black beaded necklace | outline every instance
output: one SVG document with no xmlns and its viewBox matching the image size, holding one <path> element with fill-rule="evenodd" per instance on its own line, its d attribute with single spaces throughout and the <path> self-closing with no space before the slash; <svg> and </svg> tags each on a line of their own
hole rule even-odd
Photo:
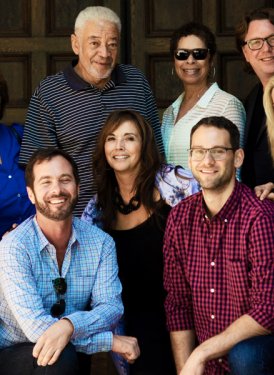
<svg viewBox="0 0 274 375">
<path fill-rule="evenodd" d="M 133 196 L 130 200 L 128 204 L 125 204 L 122 197 L 121 196 L 120 194 L 116 189 L 114 203 L 118 211 L 123 214 L 126 215 L 130 214 L 133 210 L 134 211 L 138 210 L 141 204 L 139 197 L 137 194 Z"/>
</svg>

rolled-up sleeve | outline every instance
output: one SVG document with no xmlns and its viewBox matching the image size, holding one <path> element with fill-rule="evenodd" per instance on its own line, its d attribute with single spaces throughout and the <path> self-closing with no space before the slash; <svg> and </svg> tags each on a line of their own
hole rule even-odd
<svg viewBox="0 0 274 375">
<path fill-rule="evenodd" d="M 166 296 L 165 306 L 167 321 L 167 326 L 169 331 L 176 331 L 194 329 L 192 297 L 190 288 L 185 276 L 183 261 L 183 241 L 182 243 L 183 236 L 175 222 L 180 222 L 180 215 L 177 215 L 177 209 L 173 209 L 168 219 L 164 239 L 164 286 L 167 292 L 167 298 Z"/>
<path fill-rule="evenodd" d="M 250 308 L 247 313 L 262 326 L 274 333 L 274 219 L 273 214 L 269 213 L 269 215 L 264 213 L 259 215 L 254 222 L 250 234 L 249 249 L 251 266 L 250 277 L 251 282 L 250 299 Z"/>
</svg>

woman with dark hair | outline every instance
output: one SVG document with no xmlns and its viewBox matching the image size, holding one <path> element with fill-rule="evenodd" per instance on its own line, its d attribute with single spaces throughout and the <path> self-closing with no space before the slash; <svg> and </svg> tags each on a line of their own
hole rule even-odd
<svg viewBox="0 0 274 375">
<path fill-rule="evenodd" d="M 35 207 L 29 200 L 26 189 L 24 175 L 24 170 L 19 167 L 18 162 L 21 141 L 23 134 L 23 126 L 15 123 L 9 126 L 0 123 L 0 209 L 0 241 L 4 233 L 11 229 L 14 224 L 19 224 L 31 215 L 35 213 Z M 8 88 L 7 83 L 0 72 L 0 120 L 2 119 L 6 106 L 9 101 Z"/>
<path fill-rule="evenodd" d="M 241 102 L 235 97 L 220 89 L 214 80 L 215 76 L 214 58 L 216 51 L 216 43 L 214 35 L 209 28 L 204 25 L 194 22 L 190 22 L 175 30 L 170 41 L 170 50 L 174 63 L 175 71 L 183 86 L 183 92 L 167 109 L 164 113 L 162 125 L 162 134 L 164 143 L 167 162 L 181 165 L 187 169 L 188 163 L 188 154 L 187 150 L 189 145 L 190 132 L 193 126 L 202 118 L 216 115 L 226 117 L 238 126 L 241 136 L 241 145 L 243 145 L 243 139 L 245 120 L 245 111 Z"/>
<path fill-rule="evenodd" d="M 83 214 L 82 219 L 101 226 L 105 230 L 115 239 L 119 269 L 119 275 L 123 288 L 122 296 L 125 309 L 124 320 L 125 334 L 136 337 L 139 343 L 141 354 L 134 364 L 130 366 L 130 374 L 170 375 L 176 373 L 173 362 L 168 333 L 165 326 L 165 318 L 164 305 L 165 293 L 163 287 L 163 264 L 162 255 L 163 235 L 167 217 L 172 205 L 187 196 L 198 191 L 198 185 L 190 173 L 182 169 L 163 165 L 155 143 L 152 128 L 140 114 L 130 110 L 114 111 L 108 118 L 100 134 L 94 159 L 94 173 L 97 185 L 97 196 L 90 201 Z"/>
</svg>

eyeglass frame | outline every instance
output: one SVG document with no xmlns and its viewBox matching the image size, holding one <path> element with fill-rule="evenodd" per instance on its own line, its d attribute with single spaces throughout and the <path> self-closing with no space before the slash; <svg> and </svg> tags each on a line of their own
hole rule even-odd
<svg viewBox="0 0 274 375">
<path fill-rule="evenodd" d="M 189 153 L 189 154 L 193 161 L 200 161 L 204 160 L 205 157 L 207 153 L 209 153 L 211 157 L 212 157 L 214 161 L 221 161 L 226 159 L 227 151 L 231 151 L 229 150 L 236 151 L 237 149 L 238 148 L 226 147 L 222 146 L 218 146 L 218 147 L 207 148 L 199 147 L 194 147 L 187 150 Z M 216 158 L 212 155 L 211 151 L 215 149 L 221 149 L 225 151 L 224 156 L 224 158 L 220 159 L 214 159 Z M 195 150 L 202 150 L 204 151 L 204 155 L 203 155 L 202 159 L 193 159 L 192 155 L 192 151 Z"/>
<path fill-rule="evenodd" d="M 274 34 L 272 34 L 267 37 L 263 38 L 253 38 L 246 41 L 244 41 L 242 42 L 242 46 L 243 46 L 247 45 L 250 50 L 254 51 L 262 49 L 263 46 L 265 42 L 271 47 L 274 47 L 274 45 L 272 46 L 268 41 L 269 38 L 274 37 Z M 262 41 L 262 44 L 260 48 L 255 48 L 255 49 L 250 47 L 249 43 L 255 40 L 259 40 Z"/>
<path fill-rule="evenodd" d="M 58 317 L 64 313 L 66 308 L 66 303 L 64 298 L 59 297 L 64 296 L 67 290 L 67 284 L 65 278 L 59 277 L 51 281 L 57 296 L 57 301 L 52 305 L 50 310 L 52 317 Z M 53 312 L 57 310 L 57 314 Z M 63 283 L 60 285 L 61 281 Z"/>
<path fill-rule="evenodd" d="M 174 50 L 174 58 L 179 61 L 185 61 L 189 58 L 190 54 L 195 60 L 201 61 L 205 60 L 210 52 L 210 49 L 208 48 L 198 48 L 190 49 L 180 48 L 176 48 L 178 49 Z M 196 51 L 202 51 L 207 51 L 205 57 L 201 59 L 197 59 L 194 55 L 193 53 Z M 184 59 L 179 59 L 177 55 L 176 54 L 180 51 L 184 51 L 188 53 L 187 57 Z"/>
</svg>

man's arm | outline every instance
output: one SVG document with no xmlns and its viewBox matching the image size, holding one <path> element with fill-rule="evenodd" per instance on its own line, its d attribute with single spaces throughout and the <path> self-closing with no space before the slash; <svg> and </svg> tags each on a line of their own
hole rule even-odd
<svg viewBox="0 0 274 375">
<path fill-rule="evenodd" d="M 167 295 L 165 305 L 167 320 L 167 324 L 170 334 L 172 349 L 177 371 L 179 373 L 190 354 L 194 348 L 195 342 L 195 333 L 193 329 L 194 325 L 193 318 L 193 310 L 191 292 L 185 275 L 184 264 L 185 258 L 182 230 L 178 228 L 177 223 L 181 221 L 178 206 L 170 213 L 167 223 L 164 239 L 164 286 L 167 291 Z M 179 228 L 183 227 L 180 224 Z"/>
<path fill-rule="evenodd" d="M 178 373 L 182 370 L 187 360 L 191 354 L 194 349 L 195 345 L 195 332 L 192 330 L 187 330 L 185 331 L 176 331 L 170 332 L 170 336 L 173 355 L 175 362 L 176 368 Z"/>
<path fill-rule="evenodd" d="M 274 213 L 272 203 L 268 202 L 268 208 L 258 214 L 253 222 L 248 235 L 248 256 L 251 268 L 249 272 L 250 282 L 251 287 L 249 291 L 249 310 L 242 316 L 229 325 L 224 331 L 200 344 L 193 352 L 186 363 L 180 375 L 202 375 L 204 370 L 205 363 L 210 360 L 220 357 L 228 353 L 231 348 L 241 341 L 255 336 L 266 335 L 274 331 L 274 305 L 273 301 L 274 289 L 274 262 L 273 258 L 274 240 Z"/>
<path fill-rule="evenodd" d="M 113 240 L 110 236 L 98 229 L 93 241 L 94 253 L 100 252 L 100 258 L 98 262 L 98 266 L 95 279 L 92 286 L 90 311 L 77 311 L 64 317 L 72 323 L 74 330 L 71 341 L 75 345 L 81 347 L 81 350 L 88 354 L 99 351 L 107 351 L 111 350 L 112 342 L 112 336 L 111 332 L 118 322 L 123 313 L 123 306 L 121 298 L 121 293 L 122 287 L 118 275 L 118 268 L 116 256 L 115 244 Z M 99 342 L 98 337 L 102 337 Z M 103 336 L 106 336 L 104 340 Z"/>
<path fill-rule="evenodd" d="M 256 336 L 270 334 L 270 332 L 256 322 L 253 318 L 248 315 L 244 315 L 235 321 L 223 332 L 207 340 L 198 346 L 192 353 L 186 362 L 180 374 L 181 375 L 203 375 L 206 362 L 213 359 L 219 358 L 225 355 L 238 343 L 246 339 Z"/>
<path fill-rule="evenodd" d="M 54 318 L 45 311 L 42 300 L 37 288 L 37 283 L 32 272 L 31 263 L 28 252 L 25 246 L 18 242 L 14 235 L 15 231 L 4 237 L 0 244 L 0 290 L 2 302 L 2 308 L 5 308 L 5 313 L 3 317 L 4 323 L 12 320 L 14 325 L 16 324 L 29 341 L 35 343 L 44 332 L 53 324 L 59 320 Z"/>
<path fill-rule="evenodd" d="M 164 147 L 162 137 L 160 120 L 159 119 L 158 110 L 156 105 L 156 101 L 151 89 L 146 79 L 146 78 L 143 79 L 145 80 L 144 87 L 146 99 L 146 118 L 150 124 L 152 126 L 156 143 L 158 147 L 159 152 L 163 155 L 164 155 Z"/>
<path fill-rule="evenodd" d="M 56 134 L 54 120 L 49 110 L 42 102 L 41 97 L 40 87 L 38 87 L 32 96 L 29 106 L 28 110 L 25 124 L 24 129 L 24 133 L 22 143 L 20 151 L 19 164 L 25 166 L 32 154 L 35 150 L 41 147 L 58 147 L 58 142 Z"/>
</svg>

